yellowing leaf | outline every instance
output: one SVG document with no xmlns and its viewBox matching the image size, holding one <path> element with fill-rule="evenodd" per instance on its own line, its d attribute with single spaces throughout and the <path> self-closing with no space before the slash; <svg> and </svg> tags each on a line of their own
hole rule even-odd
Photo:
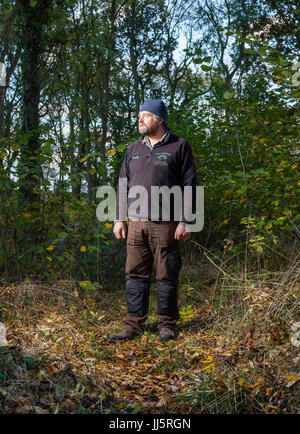
<svg viewBox="0 0 300 434">
<path fill-rule="evenodd" d="M 298 381 L 300 380 L 300 375 L 289 375 L 286 379 L 286 387 L 290 387 Z"/>
<path fill-rule="evenodd" d="M 208 373 L 212 372 L 213 367 L 213 363 L 212 363 L 208 365 L 202 369 L 203 372 Z"/>
<path fill-rule="evenodd" d="M 249 388 L 253 388 L 259 385 L 260 385 L 260 384 L 262 380 L 262 378 L 258 378 L 256 383 L 253 384 L 248 386 Z"/>
<path fill-rule="evenodd" d="M 110 229 L 112 226 L 113 225 L 109 223 L 105 223 L 106 228 Z"/>
<path fill-rule="evenodd" d="M 81 246 L 80 251 L 82 252 L 86 252 L 86 247 L 85 246 Z"/>
<path fill-rule="evenodd" d="M 47 256 L 47 259 L 51 262 L 52 262 L 52 258 Z"/>
<path fill-rule="evenodd" d="M 83 288 L 86 288 L 90 286 L 93 286 L 91 282 L 89 281 L 81 281 L 80 283 L 79 281 L 79 285 Z"/>
<path fill-rule="evenodd" d="M 110 156 L 114 156 L 116 153 L 116 151 L 112 150 L 108 150 L 106 153 L 106 155 Z"/>
<path fill-rule="evenodd" d="M 287 382 L 293 380 L 298 380 L 300 379 L 300 375 L 289 375 L 286 379 Z"/>
<path fill-rule="evenodd" d="M 55 248 L 53 247 L 55 246 L 51 245 L 45 250 L 51 251 Z"/>
<path fill-rule="evenodd" d="M 212 363 L 213 362 L 213 358 L 211 356 L 207 356 L 206 360 L 200 360 L 200 362 L 205 364 L 208 363 Z"/>
</svg>

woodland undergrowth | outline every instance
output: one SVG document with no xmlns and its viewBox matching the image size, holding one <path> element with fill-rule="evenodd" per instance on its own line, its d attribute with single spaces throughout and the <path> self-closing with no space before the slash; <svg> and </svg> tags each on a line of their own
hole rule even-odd
<svg viewBox="0 0 300 434">
<path fill-rule="evenodd" d="M 151 290 L 149 319 L 144 334 L 129 342 L 109 343 L 106 334 L 120 329 L 126 309 L 123 284 L 115 288 L 101 289 L 85 287 L 73 281 L 42 282 L 27 280 L 17 283 L 3 283 L 0 289 L 1 303 L 1 321 L 6 327 L 6 344 L 0 348 L 0 412 L 5 413 L 187 413 L 300 413 L 300 354 L 299 350 L 300 334 L 299 302 L 300 298 L 300 268 L 298 255 L 291 256 L 284 270 L 271 272 L 265 270 L 244 272 L 231 269 L 216 253 L 202 249 L 201 257 L 184 260 L 179 293 L 180 318 L 177 341 L 162 343 L 157 336 L 156 293 L 154 281 Z M 195 245 L 195 249 L 201 250 L 201 246 Z"/>
</svg>

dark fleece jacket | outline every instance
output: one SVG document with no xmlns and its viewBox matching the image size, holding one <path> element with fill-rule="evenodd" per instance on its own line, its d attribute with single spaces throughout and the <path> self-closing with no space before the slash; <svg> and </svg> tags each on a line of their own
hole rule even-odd
<svg viewBox="0 0 300 434">
<path fill-rule="evenodd" d="M 147 213 L 143 212 L 143 206 L 140 210 L 139 218 L 145 218 L 151 221 L 151 186 L 166 186 L 170 188 L 174 186 L 179 186 L 183 192 L 182 199 L 182 215 L 180 221 L 187 223 L 191 222 L 185 219 L 184 210 L 184 186 L 189 186 L 193 187 L 192 211 L 195 212 L 195 189 L 197 181 L 193 156 L 191 148 L 187 141 L 168 130 L 162 141 L 155 144 L 153 148 L 146 144 L 145 136 L 141 136 L 139 139 L 128 147 L 120 172 L 119 178 L 127 178 L 127 193 L 130 188 L 136 186 L 141 186 L 145 187 L 148 193 L 147 202 Z M 116 206 L 116 220 L 120 220 L 119 209 L 119 198 L 120 190 L 118 187 Z M 128 215 L 138 216 L 130 213 L 130 204 L 136 201 L 139 196 L 132 198 L 127 198 L 127 203 L 129 210 Z M 170 220 L 174 220 L 174 205 L 172 194 L 171 197 Z M 162 201 L 162 197 L 160 195 L 159 206 L 159 221 L 162 221 L 161 205 Z"/>
</svg>

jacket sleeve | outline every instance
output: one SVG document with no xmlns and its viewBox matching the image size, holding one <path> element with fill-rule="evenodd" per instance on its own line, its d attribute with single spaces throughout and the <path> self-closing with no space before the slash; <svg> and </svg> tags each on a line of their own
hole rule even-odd
<svg viewBox="0 0 300 434">
<path fill-rule="evenodd" d="M 182 223 L 190 224 L 193 222 L 187 218 L 189 213 L 196 213 L 196 195 L 197 177 L 192 150 L 188 142 L 185 142 L 181 150 L 180 186 L 181 186 L 183 192 L 182 199 Z M 192 187 L 192 192 L 191 203 L 188 204 L 188 210 L 185 210 L 184 202 L 185 202 L 184 198 L 187 193 L 184 188 L 187 186 Z"/>
<path fill-rule="evenodd" d="M 122 204 L 122 210 L 126 204 L 126 210 L 127 208 L 127 204 L 128 188 L 130 173 L 129 174 L 128 155 L 128 151 L 127 149 L 121 168 L 118 180 L 117 192 L 116 199 L 115 218 L 115 222 L 119 221 L 123 221 L 126 220 L 126 216 L 119 214 L 121 213 L 120 204 Z M 124 188 L 120 187 L 120 182 L 122 182 L 122 180 L 127 182 L 126 183 L 126 191 L 124 191 Z"/>
</svg>

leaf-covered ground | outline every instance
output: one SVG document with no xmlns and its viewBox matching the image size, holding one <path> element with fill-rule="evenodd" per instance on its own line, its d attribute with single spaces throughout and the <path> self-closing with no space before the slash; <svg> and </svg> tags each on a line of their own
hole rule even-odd
<svg viewBox="0 0 300 434">
<path fill-rule="evenodd" d="M 124 289 L 93 291 L 85 291 L 76 284 L 70 282 L 46 284 L 27 281 L 19 284 L 4 285 L 0 288 L 1 304 L 1 320 L 6 326 L 8 346 L 0 348 L 0 413 L 220 413 L 300 413 L 300 349 L 298 345 L 297 324 L 299 320 L 299 268 L 293 268 L 289 272 L 268 276 L 255 274 L 249 280 L 220 276 L 204 265 L 183 268 L 180 292 L 180 307 L 182 314 L 176 341 L 162 343 L 157 334 L 155 309 L 156 297 L 154 284 L 152 289 L 150 313 L 146 333 L 130 342 L 108 343 L 107 334 L 120 329 L 125 312 Z"/>
</svg>

